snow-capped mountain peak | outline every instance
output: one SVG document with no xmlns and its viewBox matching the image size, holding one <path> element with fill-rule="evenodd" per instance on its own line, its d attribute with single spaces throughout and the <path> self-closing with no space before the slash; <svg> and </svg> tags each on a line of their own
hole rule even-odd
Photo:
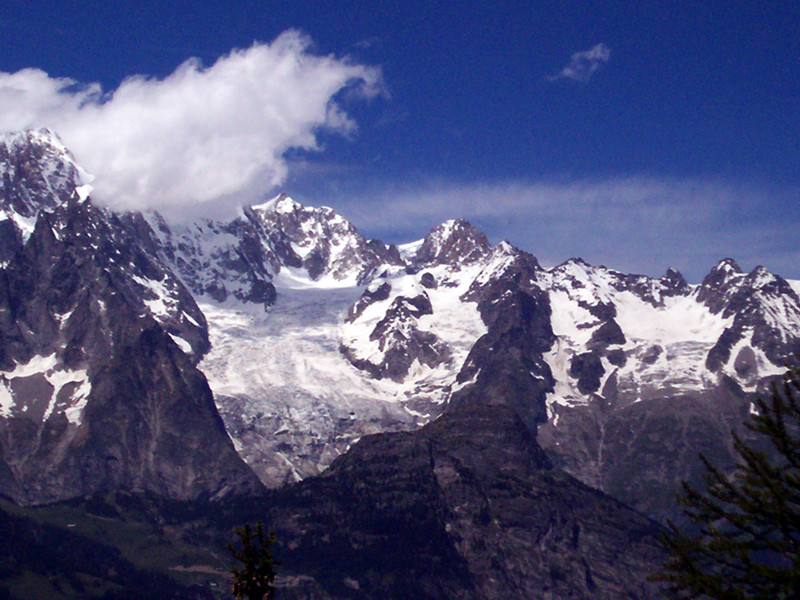
<svg viewBox="0 0 800 600">
<path fill-rule="evenodd" d="M 743 277 L 743 272 L 737 263 L 732 258 L 727 258 L 722 260 L 710 270 L 701 283 L 699 288 L 698 299 L 702 302 L 707 303 L 712 310 L 717 310 L 718 296 L 727 294 L 731 289 L 741 284 Z"/>
<path fill-rule="evenodd" d="M 89 183 L 93 178 L 77 164 L 74 158 L 54 131 L 45 128 L 36 130 L 28 130 L 3 134 L 0 139 L 0 206 L 6 214 L 13 213 L 24 218 L 33 218 L 39 209 L 51 210 L 56 206 L 69 200 L 74 194 L 76 189 Z"/>
<path fill-rule="evenodd" d="M 747 275 L 747 284 L 752 288 L 758 290 L 764 289 L 769 286 L 773 286 L 779 284 L 779 280 L 775 275 L 768 271 L 765 267 L 758 265 Z"/>
<path fill-rule="evenodd" d="M 302 209 L 302 205 L 294 200 L 287 194 L 282 192 L 275 197 L 263 203 L 250 206 L 251 210 L 257 213 L 268 213 L 272 212 L 287 213 L 292 213 Z"/>
<path fill-rule="evenodd" d="M 55 133 L 48 129 L 42 129 L 7 133 L 0 136 L 0 264 L 7 264 L 11 257 L 23 246 L 34 230 L 38 216 L 42 211 L 50 212 L 73 199 L 81 201 L 87 198 L 91 188 L 87 183 L 93 178 L 79 167 L 72 156 Z"/>
<path fill-rule="evenodd" d="M 671 267 L 669 267 L 663 276 L 659 280 L 665 290 L 669 290 L 677 294 L 689 292 L 689 286 L 683 275 L 677 270 Z"/>
<path fill-rule="evenodd" d="M 277 260 L 276 271 L 286 268 L 302 270 L 311 281 L 319 281 L 325 278 L 340 282 L 347 281 L 362 282 L 372 270 L 384 263 L 397 264 L 401 263 L 399 254 L 394 247 L 366 240 L 349 221 L 328 207 L 307 207 L 295 201 L 284 193 L 266 203 L 251 207 L 252 220 Z"/>
<path fill-rule="evenodd" d="M 742 269 L 738 264 L 733 258 L 728 257 L 720 260 L 716 266 L 712 268 L 711 273 L 720 273 L 737 274 L 742 273 Z"/>
<path fill-rule="evenodd" d="M 431 230 L 420 245 L 413 257 L 413 262 L 420 265 L 457 264 L 468 264 L 475 263 L 485 258 L 490 251 L 491 247 L 486 236 L 465 219 L 452 219 L 445 222 Z"/>
</svg>

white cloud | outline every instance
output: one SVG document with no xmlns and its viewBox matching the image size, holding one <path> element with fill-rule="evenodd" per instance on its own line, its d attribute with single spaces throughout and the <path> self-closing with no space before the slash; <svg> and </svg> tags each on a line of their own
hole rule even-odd
<svg viewBox="0 0 800 600">
<path fill-rule="evenodd" d="M 290 149 L 319 150 L 318 133 L 323 130 L 347 134 L 357 126 L 335 99 L 343 89 L 358 89 L 362 97 L 382 93 L 380 70 L 341 58 L 312 54 L 309 39 L 296 31 L 287 31 L 270 44 L 256 44 L 245 50 L 235 50 L 207 68 L 191 58 L 162 80 L 138 75 L 124 80 L 116 90 L 105 94 L 98 83 L 84 85 L 70 79 L 51 78 L 41 70 L 28 69 L 11 74 L 0 72 L 0 131 L 47 127 L 56 131 L 81 165 L 96 176 L 94 197 L 117 209 L 169 208 L 203 205 L 204 209 L 232 206 L 253 201 L 284 181 L 287 175 L 286 151 Z"/>
<path fill-rule="evenodd" d="M 587 83 L 596 71 L 604 64 L 610 61 L 611 51 L 604 43 L 599 43 L 587 51 L 577 52 L 572 55 L 570 62 L 557 74 L 548 78 L 551 82 L 560 79 L 568 79 L 582 83 Z"/>
</svg>

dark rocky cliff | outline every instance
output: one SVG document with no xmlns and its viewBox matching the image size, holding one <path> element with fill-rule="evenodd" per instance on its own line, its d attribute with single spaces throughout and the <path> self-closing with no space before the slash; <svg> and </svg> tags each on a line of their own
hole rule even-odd
<svg viewBox="0 0 800 600">
<path fill-rule="evenodd" d="M 382 434 L 365 438 L 321 475 L 277 493 L 268 519 L 277 532 L 285 569 L 299 575 L 300 588 L 282 588 L 285 597 L 304 597 L 300 589 L 324 589 L 324 597 L 340 599 L 475 599 L 658 598 L 658 591 L 646 582 L 646 577 L 662 558 L 655 540 L 658 526 L 614 500 L 586 486 L 552 466 L 521 419 L 509 407 L 472 404 L 448 411 L 437 421 L 413 433 Z"/>
<path fill-rule="evenodd" d="M 74 199 L 50 213 L 40 213 L 33 233 L 24 248 L 15 254 L 0 275 L 0 376 L 6 395 L 5 418 L 0 419 L 0 490 L 19 503 L 42 503 L 110 489 L 150 490 L 175 499 L 213 497 L 256 490 L 260 485 L 235 452 L 217 412 L 205 378 L 194 365 L 208 344 L 204 318 L 188 293 L 163 265 L 143 252 L 122 220 L 85 202 Z"/>
</svg>

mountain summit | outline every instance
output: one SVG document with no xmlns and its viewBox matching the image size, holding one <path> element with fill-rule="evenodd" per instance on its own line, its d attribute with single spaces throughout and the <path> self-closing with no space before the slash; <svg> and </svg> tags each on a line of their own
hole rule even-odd
<svg viewBox="0 0 800 600">
<path fill-rule="evenodd" d="M 0 486 L 4 495 L 22 504 L 47 502 L 114 489 L 154 492 L 173 499 L 216 497 L 256 490 L 260 485 L 235 452 L 217 412 L 206 379 L 194 366 L 209 346 L 206 320 L 189 293 L 156 256 L 150 255 L 135 218 L 122 218 L 96 206 L 81 196 L 79 170 L 49 131 L 6 137 L 9 167 L 5 166 L 3 206 L 8 210 L 5 230 L 18 244 L 0 273 Z"/>
<path fill-rule="evenodd" d="M 467 220 L 450 220 L 433 229 L 422 240 L 399 247 L 364 238 L 349 221 L 329 208 L 305 207 L 285 194 L 244 209 L 236 219 L 174 225 L 156 213 L 115 215 L 86 201 L 85 176 L 53 134 L 45 130 L 3 137 L 2 242 L 5 300 L 2 427 L 39 441 L 44 423 L 56 418 L 89 418 L 101 389 L 98 376 L 146 335 L 165 344 L 153 374 L 174 363 L 174 375 L 196 392 L 207 376 L 216 406 L 202 404 L 223 446 L 229 435 L 238 453 L 269 487 L 319 474 L 359 438 L 374 432 L 421 428 L 455 406 L 510 406 L 537 437 L 554 462 L 588 484 L 605 491 L 658 519 L 672 514 L 672 491 L 679 480 L 695 478 L 700 470 L 695 450 L 711 445 L 723 461 L 731 458 L 726 433 L 743 421 L 754 395 L 800 348 L 800 302 L 793 284 L 759 267 L 746 274 L 730 258 L 719 263 L 699 285 L 691 285 L 673 268 L 659 278 L 624 273 L 576 259 L 546 270 L 531 255 L 503 242 L 495 246 Z M 2 473 L 18 487 L 37 470 L 39 446 L 15 441 L 4 448 Z M 635 490 L 633 465 L 661 456 L 667 462 L 644 496 Z M 52 491 L 25 496 L 31 502 L 80 492 L 42 481 Z M 81 448 L 67 426 L 59 448 Z M 147 487 L 148 474 L 128 474 L 130 485 Z M 168 377 L 157 384 L 176 391 L 177 383 Z M 184 482 L 179 495 L 191 495 L 194 483 Z M 140 387 L 157 383 L 137 374 Z M 146 473 L 158 473 L 158 458 Z"/>
</svg>

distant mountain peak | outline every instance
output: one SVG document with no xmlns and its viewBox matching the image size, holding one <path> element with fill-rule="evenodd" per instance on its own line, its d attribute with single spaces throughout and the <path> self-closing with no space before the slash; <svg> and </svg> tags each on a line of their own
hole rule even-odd
<svg viewBox="0 0 800 600">
<path fill-rule="evenodd" d="M 311 207 L 300 204 L 283 192 L 266 203 L 250 207 L 250 217 L 275 259 L 273 266 L 276 272 L 285 267 L 304 270 L 310 280 L 318 281 L 326 277 L 338 282 L 349 280 L 361 283 L 369 273 L 383 263 L 397 264 L 401 261 L 397 250 L 376 241 L 367 241 L 357 230 L 353 224 L 329 207 Z"/>
<path fill-rule="evenodd" d="M 47 144 L 60 149 L 64 152 L 69 153 L 56 132 L 49 128 L 44 127 L 37 129 L 27 129 L 3 133 L 0 137 L 0 143 L 13 147 L 17 147 L 27 145 L 34 143 Z"/>
<path fill-rule="evenodd" d="M 19 131 L 0 135 L 0 222 L 5 222 L 3 238 L 0 242 L 0 262 L 4 262 L 33 232 L 38 214 L 42 211 L 50 212 L 73 199 L 83 202 L 92 190 L 88 183 L 93 178 L 81 168 L 54 131 L 45 129 Z"/>
<path fill-rule="evenodd" d="M 665 290 L 669 290 L 675 293 L 685 294 L 689 292 L 690 287 L 683 275 L 676 269 L 669 267 L 659 281 L 664 286 Z"/>
<path fill-rule="evenodd" d="M 664 276 L 662 276 L 662 279 L 674 279 L 679 278 L 683 279 L 683 276 L 680 271 L 672 267 L 668 267 L 666 271 Z"/>
<path fill-rule="evenodd" d="M 560 266 L 578 266 L 584 268 L 589 268 L 593 266 L 581 257 L 572 257 L 563 262 Z"/>
<path fill-rule="evenodd" d="M 736 261 L 732 258 L 727 257 L 719 261 L 717 265 L 712 269 L 711 273 L 719 273 L 740 274 L 743 272 L 741 268 Z"/>
<path fill-rule="evenodd" d="M 503 240 L 497 244 L 496 249 L 501 252 L 508 254 L 519 252 L 519 250 L 509 242 L 507 240 Z"/>
<path fill-rule="evenodd" d="M 261 204 L 251 206 L 250 208 L 257 213 L 268 213 L 272 212 L 283 213 L 291 213 L 303 208 L 303 205 L 297 202 L 287 194 L 282 192 L 275 197 Z"/>
<path fill-rule="evenodd" d="M 68 163 L 75 171 L 74 184 L 79 185 L 89 183 L 94 177 L 85 171 L 76 161 L 72 153 L 66 146 L 56 132 L 48 128 L 28 129 L 0 134 L 0 150 L 4 163 L 11 157 L 17 156 L 26 162 L 28 168 L 35 168 L 36 164 L 53 168 L 52 161 Z M 3 174 L 12 174 L 14 165 L 9 163 L 1 165 Z"/>
<path fill-rule="evenodd" d="M 730 291 L 731 286 L 738 287 L 743 277 L 743 273 L 736 261 L 731 258 L 726 258 L 719 261 L 704 278 L 701 284 L 698 299 L 707 304 L 709 299 L 714 296 L 727 293 Z"/>
<path fill-rule="evenodd" d="M 485 258 L 491 250 L 491 246 L 486 236 L 470 223 L 463 219 L 451 219 L 432 229 L 424 239 L 413 257 L 413 261 L 418 264 L 470 264 Z"/>
<path fill-rule="evenodd" d="M 762 288 L 770 284 L 774 284 L 777 280 L 776 276 L 764 267 L 758 264 L 747 276 L 746 279 L 750 286 L 756 289 Z"/>
</svg>

